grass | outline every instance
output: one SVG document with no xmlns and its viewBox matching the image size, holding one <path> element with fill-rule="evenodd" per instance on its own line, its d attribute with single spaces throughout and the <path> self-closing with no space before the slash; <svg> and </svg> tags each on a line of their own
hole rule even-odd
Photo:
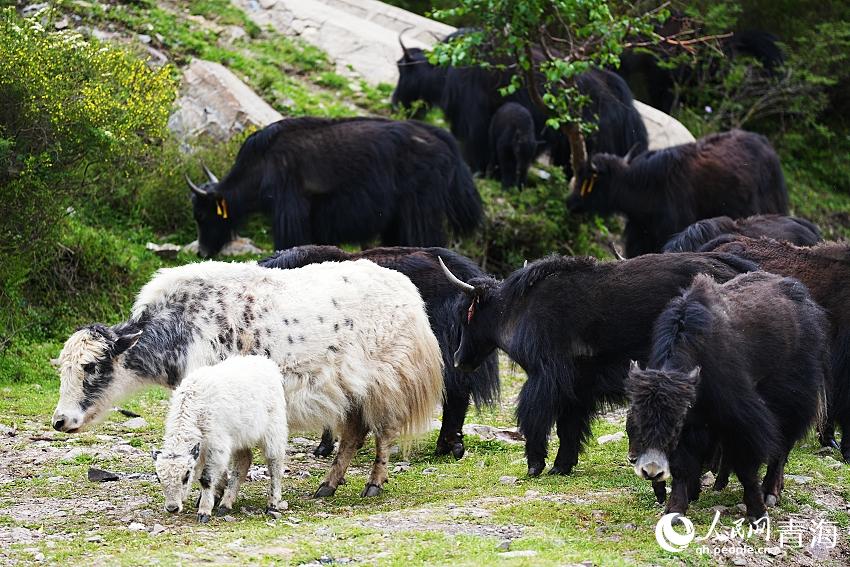
<svg viewBox="0 0 850 567">
<path fill-rule="evenodd" d="M 312 445 L 291 444 L 290 473 L 284 481 L 284 497 L 290 508 L 276 521 L 263 514 L 266 481 L 245 483 L 231 522 L 216 517 L 207 525 L 196 524 L 191 502 L 181 515 L 167 515 L 148 454 L 160 442 L 168 392 L 151 388 L 123 405 L 143 415 L 150 425 L 140 430 L 128 430 L 117 412 L 89 432 L 73 436 L 56 433 L 50 441 L 38 441 L 50 457 L 34 467 L 11 465 L 13 480 L 0 485 L 0 528 L 21 527 L 41 531 L 43 538 L 0 549 L 0 560 L 25 562 L 40 552 L 50 564 L 83 558 L 98 564 L 138 565 L 171 564 L 191 561 L 283 563 L 348 562 L 384 565 L 441 564 L 557 565 L 590 561 L 596 564 L 714 565 L 713 561 L 691 549 L 675 556 L 660 549 L 654 539 L 654 526 L 660 514 L 648 483 L 636 478 L 625 460 L 626 440 L 599 445 L 594 438 L 624 429 L 621 421 L 597 420 L 586 452 L 571 477 L 526 478 L 522 446 L 466 436 L 467 453 L 461 461 L 431 455 L 435 431 L 405 456 L 393 455 L 393 464 L 404 458 L 411 468 L 392 474 L 383 496 L 368 500 L 358 497 L 372 456 L 370 442 L 358 455 L 345 483 L 332 498 L 317 500 L 310 498 L 329 464 L 308 454 Z M 847 467 L 830 468 L 830 460 L 815 454 L 816 441 L 808 438 L 793 454 L 786 472 L 813 477 L 812 483 L 800 486 L 789 481 L 774 521 L 791 513 L 826 516 L 840 526 L 848 526 L 848 514 L 830 503 L 847 498 Z M 25 460 L 35 453 L 30 437 L 50 436 L 48 420 L 58 395 L 55 377 L 28 384 L 17 382 L 2 385 L 1 422 L 20 429 L 3 448 Z M 688 513 L 702 536 L 713 518 L 712 506 L 723 505 L 734 511 L 720 522 L 731 529 L 741 500 L 740 486 L 735 480 L 721 493 L 706 492 Z M 503 364 L 505 390 L 501 406 L 470 415 L 468 422 L 512 426 L 512 402 L 525 377 Z M 89 466 L 127 473 L 146 473 L 139 479 L 99 484 L 85 480 Z M 115 453 L 110 446 L 129 443 L 137 452 Z M 129 531 L 131 520 L 145 524 L 146 531 Z M 534 551 L 531 557 L 499 555 L 524 550 Z M 154 536 L 147 532 L 158 522 L 166 531 Z M 23 508 L 31 511 L 30 518 L 20 519 Z"/>
</svg>

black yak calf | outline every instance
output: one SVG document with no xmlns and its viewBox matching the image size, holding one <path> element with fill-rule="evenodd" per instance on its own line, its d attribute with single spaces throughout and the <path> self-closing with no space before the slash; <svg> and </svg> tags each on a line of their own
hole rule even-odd
<svg viewBox="0 0 850 567">
<path fill-rule="evenodd" d="M 788 195 L 779 159 L 767 139 L 760 135 L 739 130 L 707 136 L 693 143 L 643 153 L 633 158 L 607 154 L 595 154 L 577 175 L 575 188 L 567 203 L 570 211 L 584 211 L 602 214 L 623 213 L 627 218 L 625 234 L 627 258 L 659 251 L 672 236 L 698 220 L 719 216 L 739 218 L 766 213 L 788 214 Z"/>
<path fill-rule="evenodd" d="M 850 285 L 850 245 L 832 242 L 825 242 L 809 248 L 800 247 L 764 238 L 756 239 L 741 237 L 721 237 L 703 246 L 703 250 L 715 250 L 733 254 L 757 264 L 766 271 L 798 279 L 806 285 L 812 296 L 827 312 L 830 321 L 831 353 L 831 384 L 828 389 L 829 399 L 827 416 L 821 434 L 821 443 L 825 446 L 837 446 L 834 437 L 833 424 L 837 423 L 842 429 L 840 451 L 845 461 L 850 462 Z"/>
<path fill-rule="evenodd" d="M 425 303 L 430 324 L 440 346 L 444 362 L 445 395 L 441 430 L 437 442 L 436 454 L 440 455 L 450 453 L 459 460 L 465 452 L 462 430 L 471 397 L 477 407 L 491 404 L 498 399 L 499 390 L 498 361 L 496 353 L 492 353 L 477 370 L 468 373 L 455 368 L 452 362 L 453 349 L 459 340 L 460 324 L 455 317 L 458 307 L 466 303 L 465 296 L 445 278 L 438 262 L 440 256 L 453 271 L 468 279 L 486 275 L 473 261 L 444 248 L 412 248 L 398 247 L 376 248 L 357 253 L 349 253 L 332 246 L 302 246 L 280 252 L 258 263 L 267 268 L 290 269 L 321 262 L 366 259 L 407 276 L 418 289 Z M 330 432 L 326 431 L 316 452 L 317 456 L 326 456 L 332 452 L 334 440 Z"/>
<path fill-rule="evenodd" d="M 532 115 L 525 107 L 517 103 L 509 102 L 502 105 L 492 118 L 489 129 L 490 151 L 494 163 L 492 169 L 501 182 L 503 188 L 517 187 L 521 189 L 525 185 L 529 168 L 536 155 L 538 145 L 535 134 L 535 127 Z"/>
<path fill-rule="evenodd" d="M 229 174 L 220 182 L 207 170 L 211 182 L 200 188 L 189 180 L 193 195 L 194 215 L 198 225 L 199 254 L 205 257 L 214 256 L 233 237 L 233 232 L 251 213 L 268 212 L 272 219 L 275 249 L 305 244 L 365 243 L 379 237 L 385 245 L 442 245 L 446 242 L 445 223 L 456 233 L 469 232 L 477 226 L 482 216 L 481 202 L 469 171 L 452 136 L 440 128 L 414 121 L 401 122 L 376 118 L 331 119 L 306 117 L 278 121 L 251 135 L 242 146 Z"/>
<path fill-rule="evenodd" d="M 556 423 L 560 446 L 550 474 L 569 474 L 577 462 L 580 451 L 590 432 L 591 419 L 605 403 L 625 402 L 624 384 L 631 359 L 647 361 L 653 323 L 669 301 L 689 285 L 697 274 L 707 273 L 722 281 L 754 268 L 753 264 L 729 255 L 684 253 L 651 255 L 629 260 L 601 263 L 591 258 L 551 257 L 537 261 L 512 273 L 503 281 L 479 277 L 465 282 L 446 269 L 446 276 L 466 294 L 466 303 L 454 314 L 462 331 L 453 362 L 461 368 L 473 370 L 489 358 L 498 346 L 525 370 L 528 376 L 519 396 L 517 412 L 518 424 L 525 437 L 529 476 L 539 475 L 545 466 L 548 435 Z"/>
<path fill-rule="evenodd" d="M 671 238 L 664 246 L 663 252 L 694 252 L 715 238 L 725 235 L 738 235 L 756 238 L 765 237 L 802 246 L 811 246 L 821 241 L 822 237 L 819 229 L 814 223 L 802 218 L 771 214 L 769 215 L 757 215 L 741 219 L 734 219 L 724 216 L 701 220 L 691 225 Z"/>
<path fill-rule="evenodd" d="M 721 285 L 707 275 L 697 276 L 689 289 L 671 301 L 654 325 L 651 354 L 645 371 L 633 362 L 627 382 L 630 407 L 626 425 L 630 441 L 629 458 L 637 475 L 655 483 L 673 477 L 672 490 L 665 513 L 685 514 L 690 501 L 696 499 L 703 465 L 718 442 L 724 462 L 735 472 L 743 486 L 747 515 L 752 522 L 766 514 L 765 507 L 777 504 L 783 485 L 785 463 L 792 446 L 807 433 L 823 401 L 825 379 L 828 369 L 827 315 L 810 297 L 804 285 L 797 280 L 759 271 L 741 275 Z M 768 464 L 763 483 L 759 487 L 758 474 L 761 463 Z"/>
</svg>

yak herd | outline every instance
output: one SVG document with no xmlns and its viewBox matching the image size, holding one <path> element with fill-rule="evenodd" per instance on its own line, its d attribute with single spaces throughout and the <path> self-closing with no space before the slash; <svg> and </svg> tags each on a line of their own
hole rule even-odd
<svg viewBox="0 0 850 567">
<path fill-rule="evenodd" d="M 628 460 L 671 512 L 683 513 L 699 493 L 701 473 L 715 470 L 720 489 L 733 471 L 741 482 L 748 516 L 756 520 L 779 501 L 788 451 L 813 427 L 822 443 L 850 457 L 850 246 L 822 240 L 817 225 L 788 215 L 788 195 L 778 156 L 764 136 L 738 130 L 711 135 L 690 144 L 652 151 L 627 83 L 606 69 L 586 72 L 577 82 L 590 101 L 585 111 L 599 127 L 588 140 L 589 160 L 574 173 L 573 192 L 564 206 L 573 211 L 624 214 L 626 258 L 603 262 L 591 258 L 551 256 L 529 263 L 500 280 L 446 246 L 450 236 L 474 232 L 484 215 L 472 175 L 495 175 L 507 190 L 525 185 L 529 163 L 546 150 L 555 164 L 570 169 L 569 144 L 559 132 L 551 130 L 525 90 L 501 96 L 507 77 L 494 70 L 432 66 L 423 50 L 403 46 L 393 104 L 411 107 L 417 100 L 443 110 L 452 132 L 414 120 L 293 118 L 274 123 L 248 137 L 222 181 L 206 168 L 207 181 L 199 186 L 189 178 L 201 257 L 215 257 L 249 215 L 262 212 L 271 216 L 276 254 L 257 263 L 205 262 L 160 270 L 139 294 L 129 319 L 113 325 L 91 324 L 70 336 L 60 355 L 61 390 L 52 426 L 71 434 L 97 423 L 117 400 L 150 383 L 176 390 L 162 450 L 153 455 L 170 512 L 180 511 L 194 477 L 203 488 L 198 520 L 208 521 L 215 498 L 224 513 L 231 509 L 253 443 L 263 447 L 273 469 L 268 504 L 273 510 L 280 498 L 279 457 L 288 431 L 324 432 L 316 455 L 337 454 L 315 496 L 332 496 L 368 432 L 374 432 L 376 457 L 362 496 L 377 496 L 386 480 L 390 444 L 426 430 L 438 402 L 444 411 L 435 453 L 464 457 L 463 427 L 469 404 L 492 405 L 499 398 L 498 348 L 527 372 L 515 409 L 531 477 L 544 472 L 553 426 L 560 443 L 549 473 L 569 475 L 577 464 L 595 415 L 609 404 L 627 404 Z M 361 252 L 344 252 L 339 244 L 361 245 Z M 384 247 L 365 249 L 377 239 Z"/>
</svg>

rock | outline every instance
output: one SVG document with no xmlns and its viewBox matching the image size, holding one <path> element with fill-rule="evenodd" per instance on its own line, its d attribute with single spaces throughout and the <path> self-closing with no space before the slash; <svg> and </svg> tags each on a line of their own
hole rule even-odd
<svg viewBox="0 0 850 567">
<path fill-rule="evenodd" d="M 524 438 L 517 430 L 517 428 L 497 428 L 486 425 L 470 423 L 464 425 L 462 430 L 464 434 L 471 435 L 475 435 L 485 440 L 496 440 L 512 444 L 516 444 L 524 442 Z"/>
<path fill-rule="evenodd" d="M 55 29 L 60 30 L 66 29 L 69 25 L 69 21 L 67 17 L 68 16 L 64 16 L 59 20 L 54 23 L 54 25 Z"/>
<path fill-rule="evenodd" d="M 510 547 L 511 541 L 509 540 L 503 540 L 498 544 L 497 549 L 500 551 L 508 551 Z"/>
<path fill-rule="evenodd" d="M 155 523 L 150 532 L 151 536 L 156 536 L 166 531 L 166 528 L 162 525 L 158 523 Z"/>
<path fill-rule="evenodd" d="M 395 464 L 393 471 L 395 473 L 404 472 L 409 471 L 411 467 L 409 462 L 401 461 L 400 461 Z"/>
<path fill-rule="evenodd" d="M 28 18 L 34 15 L 39 11 L 45 9 L 48 5 L 48 3 L 39 3 L 31 4 L 23 8 L 21 12 L 22 16 Z"/>
<path fill-rule="evenodd" d="M 90 467 L 88 470 L 88 480 L 92 482 L 101 482 L 116 481 L 120 478 L 118 474 L 112 472 Z"/>
<path fill-rule="evenodd" d="M 427 475 L 433 474 L 437 472 L 438 469 L 437 469 L 433 467 L 429 467 L 422 470 L 422 474 Z"/>
<path fill-rule="evenodd" d="M 140 42 L 144 44 L 148 44 L 152 41 L 152 37 L 150 35 L 144 34 L 139 34 L 137 37 Z"/>
<path fill-rule="evenodd" d="M 127 528 L 131 531 L 146 531 L 146 528 L 147 529 L 145 525 L 139 522 L 131 522 Z"/>
<path fill-rule="evenodd" d="M 541 492 L 534 490 L 527 490 L 524 495 L 527 498 L 535 498 L 539 496 Z"/>
<path fill-rule="evenodd" d="M 4 424 L 0 424 L 0 435 L 9 436 L 9 437 L 13 437 L 17 435 L 17 431 L 13 428 L 5 425 Z"/>
<path fill-rule="evenodd" d="M 95 536 L 91 536 L 87 538 L 86 539 L 87 542 L 94 543 L 102 543 L 104 539 L 100 536 L 96 535 Z"/>
<path fill-rule="evenodd" d="M 742 557 L 735 557 L 731 560 L 733 564 L 739 566 L 744 566 L 748 563 L 746 558 Z"/>
<path fill-rule="evenodd" d="M 135 417 L 137 418 L 132 418 L 122 423 L 121 425 L 126 428 L 133 429 L 140 429 L 144 428 L 148 426 L 148 422 L 144 418 L 140 417 Z"/>
<path fill-rule="evenodd" d="M 177 110 L 168 120 L 169 129 L 180 139 L 187 141 L 201 134 L 205 134 L 218 141 L 223 141 L 251 126 L 260 128 L 282 119 L 282 115 L 265 102 L 231 72 L 218 63 L 196 59 L 184 70 L 181 95 L 177 102 Z"/>
<path fill-rule="evenodd" d="M 249 238 L 243 237 L 238 237 L 225 245 L 219 253 L 220 256 L 236 256 L 248 254 L 262 254 L 264 251 L 256 246 Z M 197 254 L 198 250 L 198 245 L 197 240 L 186 245 L 182 248 L 184 252 Z"/>
<path fill-rule="evenodd" d="M 236 518 L 234 516 L 230 515 L 226 515 L 222 517 L 223 521 L 230 523 L 231 522 L 235 522 L 236 520 Z"/>
<path fill-rule="evenodd" d="M 312 441 L 308 439 L 301 437 L 296 437 L 290 440 L 291 444 L 305 445 L 309 445 L 312 444 Z"/>
<path fill-rule="evenodd" d="M 86 448 L 77 447 L 71 449 L 64 454 L 62 458 L 64 460 L 73 460 L 80 456 L 85 455 L 89 455 L 93 453 Z"/>
<path fill-rule="evenodd" d="M 825 456 L 823 460 L 827 468 L 833 469 L 837 469 L 842 468 L 843 464 L 830 456 Z"/>
<path fill-rule="evenodd" d="M 173 244 L 157 244 L 149 241 L 146 245 L 146 249 L 151 251 L 158 257 L 169 259 L 176 259 L 177 256 L 181 249 L 181 246 Z"/>
<path fill-rule="evenodd" d="M 792 480 L 796 483 L 802 485 L 807 484 L 813 480 L 813 477 L 808 476 L 800 475 L 785 474 L 785 480 Z"/>
<path fill-rule="evenodd" d="M 248 36 L 247 32 L 242 27 L 235 25 L 227 25 L 221 35 L 221 39 L 226 43 L 231 44 L 235 42 L 243 39 Z"/>
<path fill-rule="evenodd" d="M 533 550 L 518 550 L 514 551 L 509 551 L 496 554 L 501 558 L 508 558 L 529 557 L 533 557 L 537 555 L 537 552 Z"/>
<path fill-rule="evenodd" d="M 282 516 L 281 512 L 275 511 L 268 511 L 267 514 L 276 520 L 279 520 Z"/>
<path fill-rule="evenodd" d="M 516 484 L 517 480 L 517 477 L 511 476 L 502 476 L 499 480 L 500 483 L 508 485 Z"/>
<path fill-rule="evenodd" d="M 625 432 L 619 431 L 612 434 L 606 435 L 601 436 L 597 438 L 598 445 L 602 445 L 607 443 L 619 441 L 625 438 Z"/>
</svg>

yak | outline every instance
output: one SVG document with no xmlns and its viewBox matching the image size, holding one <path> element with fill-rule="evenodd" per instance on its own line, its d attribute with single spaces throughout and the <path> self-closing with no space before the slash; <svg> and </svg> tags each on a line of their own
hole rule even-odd
<svg viewBox="0 0 850 567">
<path fill-rule="evenodd" d="M 232 238 L 234 230 L 252 213 L 267 210 L 272 218 L 275 249 L 281 249 L 304 244 L 367 243 L 378 236 L 385 245 L 442 245 L 446 242 L 445 223 L 456 233 L 468 233 L 478 225 L 482 216 L 481 202 L 471 176 L 451 135 L 440 128 L 414 121 L 398 121 L 376 118 L 333 119 L 304 117 L 278 121 L 249 136 L 239 151 L 232 169 L 220 183 L 207 169 L 210 182 L 200 187 L 189 181 L 198 229 L 199 254 L 204 257 L 214 256 Z"/>
<path fill-rule="evenodd" d="M 477 407 L 494 404 L 499 394 L 498 357 L 492 353 L 477 370 L 467 373 L 456 369 L 452 364 L 453 345 L 457 343 L 460 331 L 455 316 L 458 304 L 464 303 L 466 297 L 446 280 L 437 259 L 441 257 L 454 272 L 467 279 L 485 276 L 484 272 L 472 261 L 452 251 L 442 248 L 384 247 L 350 254 L 334 246 L 301 246 L 280 252 L 259 262 L 261 266 L 269 268 L 290 269 L 321 262 L 366 259 L 384 267 L 400 272 L 409 278 L 418 289 L 425 303 L 431 326 L 441 348 L 444 364 L 445 398 L 443 402 L 443 420 L 436 447 L 436 455 L 452 454 L 458 460 L 465 452 L 462 430 L 471 397 Z M 327 456 L 332 452 L 334 442 L 331 432 L 326 430 L 320 444 L 315 451 L 316 456 Z"/>
<path fill-rule="evenodd" d="M 331 496 L 342 482 L 346 471 L 369 431 L 374 432 L 376 457 L 362 497 L 378 496 L 386 480 L 389 451 L 397 437 L 417 435 L 430 425 L 434 408 L 443 395 L 442 357 L 418 291 L 406 276 L 364 260 L 309 266 L 294 270 L 270 270 L 251 263 L 204 262 L 162 269 L 139 292 L 129 320 L 110 326 L 95 324 L 81 327 L 66 342 L 59 357 L 60 395 L 53 417 L 53 428 L 70 433 L 78 432 L 102 419 L 119 398 L 150 384 L 175 389 L 192 370 L 220 362 L 234 355 L 259 355 L 274 360 L 282 373 L 289 431 L 317 431 L 329 426 L 340 432 L 340 449 L 315 497 Z"/>
<path fill-rule="evenodd" d="M 690 284 L 697 274 L 708 273 L 722 282 L 755 268 L 754 264 L 727 254 L 682 253 L 649 255 L 621 261 L 599 262 L 593 258 L 553 256 L 536 261 L 512 273 L 501 282 L 484 276 L 463 282 L 445 267 L 446 276 L 466 295 L 466 304 L 455 313 L 461 328 L 459 343 L 453 357 L 455 365 L 467 370 L 476 369 L 498 347 L 527 372 L 528 378 L 519 395 L 517 414 L 518 424 L 526 439 L 526 454 L 529 476 L 537 476 L 543 471 L 547 454 L 547 439 L 552 427 L 556 423 L 560 446 L 550 474 L 569 474 L 577 463 L 579 453 L 590 432 L 591 419 L 604 403 L 619 403 L 625 401 L 624 383 L 631 359 L 646 361 L 649 355 L 652 324 L 668 302 Z"/>
<path fill-rule="evenodd" d="M 584 165 L 576 176 L 574 189 L 567 201 L 567 208 L 574 212 L 592 212 L 604 215 L 619 212 L 626 216 L 627 222 L 624 233 L 627 258 L 659 251 L 672 236 L 698 220 L 719 216 L 738 218 L 765 213 L 788 214 L 788 194 L 778 156 L 765 137 L 738 129 L 707 136 L 694 142 L 660 150 L 645 152 L 635 157 L 630 153 L 624 157 L 611 154 L 596 154 Z"/>
<path fill-rule="evenodd" d="M 691 225 L 671 238 L 664 246 L 663 252 L 696 252 L 704 245 L 718 237 L 725 235 L 739 235 L 757 238 L 762 236 L 781 241 L 786 241 L 799 246 L 811 246 L 821 241 L 822 237 L 819 229 L 813 222 L 800 218 L 772 214 L 768 215 L 756 215 L 741 219 L 734 219 L 724 216 L 701 220 Z"/>
<path fill-rule="evenodd" d="M 490 154 L 493 159 L 491 169 L 501 181 L 503 190 L 512 187 L 522 188 L 526 182 L 528 170 L 536 155 L 538 143 L 536 139 L 534 119 L 531 114 L 524 106 L 514 102 L 509 102 L 502 105 L 492 117 L 489 128 Z"/>
<path fill-rule="evenodd" d="M 547 115 L 533 103 L 527 88 L 518 89 L 513 95 L 502 96 L 500 89 L 510 83 L 510 73 L 475 66 L 463 67 L 432 66 L 422 48 L 406 48 L 402 42 L 403 55 L 398 61 L 399 80 L 392 96 L 393 106 L 411 107 L 416 100 L 441 108 L 455 136 L 463 147 L 464 156 L 473 172 L 485 173 L 494 159 L 488 142 L 490 122 L 497 111 L 505 102 L 515 102 L 525 107 L 533 117 L 535 125 L 535 137 L 543 140 L 548 144 L 553 163 L 564 168 L 568 175 L 572 174 L 569 143 L 560 131 L 545 127 Z M 587 139 L 588 151 L 605 152 L 623 156 L 633 147 L 639 151 L 648 147 L 648 134 L 626 83 L 616 74 L 603 70 L 591 70 L 577 77 L 578 90 L 591 100 L 582 109 L 584 121 L 596 123 L 597 128 Z"/>
<path fill-rule="evenodd" d="M 807 248 L 765 238 L 727 237 L 718 238 L 704 246 L 701 250 L 729 253 L 757 264 L 764 270 L 797 279 L 807 286 L 813 298 L 826 310 L 830 323 L 831 357 L 831 385 L 828 390 L 828 410 L 826 419 L 820 433 L 821 445 L 837 447 L 833 436 L 833 424 L 837 423 L 842 429 L 841 443 L 838 447 L 845 461 L 850 462 L 850 289 L 847 284 L 850 280 L 850 245 L 844 243 L 826 242 Z"/>
<path fill-rule="evenodd" d="M 707 274 L 698 275 L 691 286 L 668 304 L 653 326 L 651 354 L 646 369 L 633 362 L 626 384 L 630 405 L 627 420 L 629 459 L 637 476 L 657 483 L 672 477 L 672 491 L 665 512 L 685 515 L 689 502 L 697 498 L 703 465 L 718 443 L 725 461 L 742 483 L 748 518 L 754 522 L 779 501 L 787 458 L 794 444 L 805 435 L 823 402 L 825 378 L 828 371 L 827 315 L 811 298 L 801 281 L 760 271 L 743 274 L 721 285 Z M 760 487 L 758 480 L 759 467 L 767 462 L 767 472 Z"/>
</svg>

